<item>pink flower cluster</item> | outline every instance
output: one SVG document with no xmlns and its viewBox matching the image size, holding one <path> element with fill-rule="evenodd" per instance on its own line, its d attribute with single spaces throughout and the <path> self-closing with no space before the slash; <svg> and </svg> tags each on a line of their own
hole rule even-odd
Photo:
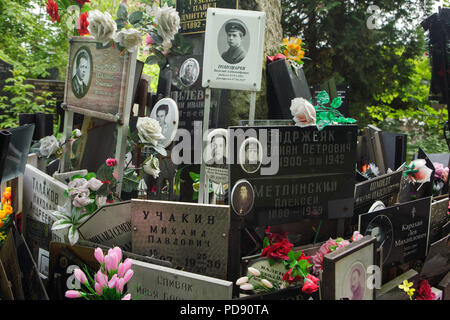
<svg viewBox="0 0 450 320">
<path fill-rule="evenodd" d="M 434 177 L 437 179 L 440 179 L 445 183 L 443 184 L 447 183 L 449 171 L 449 168 L 447 167 L 444 168 L 443 164 L 435 162 L 433 162 L 433 166 L 435 167 L 435 173 Z"/>
<path fill-rule="evenodd" d="M 323 257 L 327 254 L 336 250 L 337 249 L 342 248 L 348 246 L 351 242 L 347 240 L 341 239 L 342 238 L 334 239 L 330 238 L 329 240 L 322 245 L 314 256 L 312 257 L 313 271 L 314 274 L 318 274 L 323 268 Z M 353 234 L 352 239 L 351 237 L 352 242 L 357 241 L 362 239 L 364 237 L 357 230 Z"/>
<path fill-rule="evenodd" d="M 131 268 L 132 264 L 130 259 L 125 259 L 122 263 L 122 251 L 119 247 L 115 247 L 108 250 L 108 254 L 104 255 L 103 251 L 99 248 L 95 249 L 94 254 L 95 259 L 101 264 L 100 268 L 94 277 L 93 290 L 85 274 L 82 270 L 78 269 L 74 271 L 75 278 L 87 287 L 86 288 L 92 293 L 86 293 L 75 290 L 67 290 L 65 296 L 68 298 L 76 298 L 83 297 L 87 298 L 92 297 L 96 299 L 129 300 L 131 299 L 131 294 L 127 294 L 123 296 L 123 290 L 125 285 L 132 277 L 134 273 Z"/>
</svg>

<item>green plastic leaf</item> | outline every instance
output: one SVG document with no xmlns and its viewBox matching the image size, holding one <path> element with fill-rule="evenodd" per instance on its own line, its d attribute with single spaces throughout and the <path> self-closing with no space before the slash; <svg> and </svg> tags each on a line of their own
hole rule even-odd
<svg viewBox="0 0 450 320">
<path fill-rule="evenodd" d="M 97 177 L 96 173 L 92 172 L 89 172 L 85 177 L 85 179 L 89 181 L 90 179 L 95 178 Z"/>
<path fill-rule="evenodd" d="M 146 59 L 145 64 L 147 64 L 151 65 L 159 63 L 158 62 L 158 60 L 156 55 L 149 55 Z"/>
<path fill-rule="evenodd" d="M 82 178 L 84 177 L 78 174 L 76 175 L 75 175 L 71 177 L 71 181 L 73 181 L 73 180 Z"/>
<path fill-rule="evenodd" d="M 326 104 L 330 101 L 328 93 L 326 91 L 322 91 L 318 94 L 317 99 L 317 103 L 322 106 Z"/>
<path fill-rule="evenodd" d="M 134 25 L 142 21 L 143 16 L 143 12 L 139 11 L 134 11 L 136 12 L 131 13 L 128 19 L 129 19 L 129 22 Z"/>
<path fill-rule="evenodd" d="M 331 107 L 335 109 L 339 108 L 342 104 L 342 99 L 339 97 L 335 97 L 337 98 L 334 98 L 331 104 Z"/>
<path fill-rule="evenodd" d="M 119 31 L 124 28 L 127 22 L 127 20 L 125 19 L 116 19 L 116 23 L 118 31 Z"/>
<path fill-rule="evenodd" d="M 189 172 L 189 174 L 191 178 L 194 182 L 199 180 L 200 176 L 200 174 L 197 174 L 193 172 Z"/>
<path fill-rule="evenodd" d="M 128 12 L 126 6 L 125 6 L 121 3 L 119 6 L 117 13 L 117 18 L 119 19 L 123 19 L 127 21 L 128 19 Z"/>
<path fill-rule="evenodd" d="M 160 35 L 155 32 L 151 32 L 148 34 L 150 34 L 154 41 L 156 45 L 161 45 L 163 43 L 163 39 Z"/>
</svg>

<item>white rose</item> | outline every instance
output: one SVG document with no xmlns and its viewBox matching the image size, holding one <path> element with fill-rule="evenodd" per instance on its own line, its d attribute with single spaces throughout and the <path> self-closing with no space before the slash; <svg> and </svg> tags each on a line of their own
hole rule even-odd
<svg viewBox="0 0 450 320">
<path fill-rule="evenodd" d="M 87 183 L 88 184 L 88 188 L 93 191 L 97 191 L 103 184 L 101 181 L 95 178 L 91 178 Z"/>
<path fill-rule="evenodd" d="M 84 187 L 79 187 L 68 191 L 68 194 L 70 198 L 74 198 L 80 195 L 85 196 L 89 196 L 90 192 L 89 189 L 83 186 Z"/>
<path fill-rule="evenodd" d="M 158 158 L 152 155 L 150 158 L 150 160 L 146 161 L 144 165 L 143 166 L 144 172 L 148 174 L 153 176 L 155 179 L 158 178 L 160 171 L 159 166 L 159 162 Z"/>
<path fill-rule="evenodd" d="M 148 143 L 152 144 L 156 146 L 159 140 L 164 139 L 164 137 L 161 132 L 162 132 L 161 126 L 157 120 L 151 118 L 145 117 L 139 117 L 137 123 L 136 128 L 137 126 L 138 133 L 140 140 L 144 143 Z"/>
<path fill-rule="evenodd" d="M 153 14 L 155 18 L 155 21 L 158 26 L 158 30 L 157 31 L 160 36 L 166 41 L 170 41 L 174 39 L 175 33 L 177 35 L 180 24 L 180 20 L 178 12 L 172 7 L 168 7 L 167 3 L 161 8 L 154 3 L 153 6 Z"/>
<path fill-rule="evenodd" d="M 55 136 L 51 135 L 53 136 L 48 136 L 41 139 L 40 140 L 40 146 L 39 151 L 41 155 L 42 156 L 47 157 L 47 158 L 57 151 L 59 147 L 59 144 Z"/>
<path fill-rule="evenodd" d="M 77 138 L 81 137 L 82 134 L 80 130 L 78 129 L 74 129 L 73 131 L 73 135 L 76 139 Z"/>
<path fill-rule="evenodd" d="M 294 120 L 297 126 L 301 126 L 312 125 L 316 124 L 316 111 L 313 105 L 303 98 L 294 98 L 291 102 L 290 110 Z"/>
<path fill-rule="evenodd" d="M 100 207 L 106 204 L 107 197 L 105 196 L 97 196 L 96 199 L 96 203 L 98 207 Z"/>
<path fill-rule="evenodd" d="M 431 177 L 431 174 L 433 170 L 427 167 L 426 164 L 426 160 L 422 159 L 418 159 L 413 161 L 412 161 L 408 167 L 412 170 L 417 170 L 419 171 L 410 174 L 409 177 L 412 181 L 418 183 L 422 183 L 429 182 Z"/>
<path fill-rule="evenodd" d="M 114 38 L 115 33 L 117 29 L 116 23 L 108 12 L 102 13 L 98 10 L 94 10 L 89 12 L 88 23 L 89 21 L 88 31 L 89 29 L 90 34 L 94 36 L 96 40 L 104 45 L 106 45 L 110 40 Z"/>
<path fill-rule="evenodd" d="M 142 40 L 142 36 L 140 32 L 138 30 L 134 29 L 125 29 L 116 34 L 115 38 L 115 42 L 118 42 L 121 47 L 125 47 L 129 52 L 134 52 L 140 44 Z"/>
</svg>

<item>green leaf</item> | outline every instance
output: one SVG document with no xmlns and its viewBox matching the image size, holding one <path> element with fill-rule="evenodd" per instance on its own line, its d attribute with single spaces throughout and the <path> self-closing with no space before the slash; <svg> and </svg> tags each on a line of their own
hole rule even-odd
<svg viewBox="0 0 450 320">
<path fill-rule="evenodd" d="M 149 55 L 146 59 L 145 64 L 147 64 L 151 65 L 159 63 L 158 62 L 158 60 L 156 55 Z"/>
<path fill-rule="evenodd" d="M 128 12 L 126 6 L 125 6 L 121 3 L 118 8 L 117 14 L 117 18 L 120 19 L 124 19 L 122 20 L 128 21 Z"/>
<path fill-rule="evenodd" d="M 90 179 L 95 178 L 97 177 L 96 173 L 92 172 L 89 172 L 85 177 L 85 179 L 89 181 Z"/>
<path fill-rule="evenodd" d="M 125 27 L 127 22 L 127 20 L 126 19 L 122 19 L 118 18 L 120 19 L 116 19 L 117 30 L 119 31 Z"/>
<path fill-rule="evenodd" d="M 143 12 L 139 11 L 134 11 L 136 12 L 131 13 L 129 17 L 129 22 L 134 25 L 142 21 L 143 16 Z"/>
<path fill-rule="evenodd" d="M 322 91 L 318 94 L 317 99 L 317 103 L 322 106 L 330 102 L 329 97 L 329 96 L 327 92 L 326 91 Z"/>
<path fill-rule="evenodd" d="M 200 174 L 197 174 L 193 172 L 189 172 L 189 174 L 191 178 L 194 182 L 198 181 L 200 177 Z"/>
<path fill-rule="evenodd" d="M 167 151 L 162 146 L 158 145 L 154 146 L 152 146 L 152 148 L 163 156 L 167 156 Z"/>
<path fill-rule="evenodd" d="M 75 175 L 71 177 L 71 181 L 75 180 L 76 179 L 80 179 L 84 177 L 78 174 L 76 175 Z"/>
<path fill-rule="evenodd" d="M 154 33 L 153 31 L 149 33 L 155 42 L 156 45 L 161 45 L 163 43 L 163 39 L 160 35 L 155 32 Z"/>
<path fill-rule="evenodd" d="M 331 104 L 331 107 L 335 109 L 339 108 L 342 104 L 342 99 L 339 97 L 335 97 L 337 98 L 334 98 Z"/>
</svg>

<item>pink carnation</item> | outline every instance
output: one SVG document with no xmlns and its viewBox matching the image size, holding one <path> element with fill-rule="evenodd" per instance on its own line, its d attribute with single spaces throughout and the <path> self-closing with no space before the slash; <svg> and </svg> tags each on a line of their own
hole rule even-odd
<svg viewBox="0 0 450 320">
<path fill-rule="evenodd" d="M 353 234 L 352 239 L 353 243 L 355 241 L 361 240 L 363 237 L 364 236 L 360 234 L 359 231 L 355 231 Z"/>
<path fill-rule="evenodd" d="M 112 167 L 113 167 L 117 164 L 117 160 L 113 158 L 108 158 L 106 161 L 107 166 Z"/>
</svg>

